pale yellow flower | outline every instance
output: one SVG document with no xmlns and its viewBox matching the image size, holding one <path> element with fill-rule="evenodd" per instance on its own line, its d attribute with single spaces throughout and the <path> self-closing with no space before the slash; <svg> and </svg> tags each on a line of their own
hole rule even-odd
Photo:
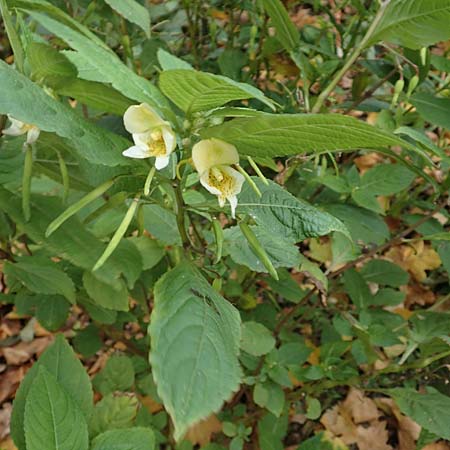
<svg viewBox="0 0 450 450">
<path fill-rule="evenodd" d="M 192 157 L 194 165 L 200 177 L 201 184 L 212 194 L 218 196 L 219 205 L 223 207 L 227 199 L 230 204 L 233 219 L 235 216 L 235 211 L 238 203 L 237 196 L 240 192 L 245 179 L 243 175 L 230 166 L 239 163 L 239 156 L 235 146 L 218 139 L 213 138 L 211 139 L 203 140 L 194 145 L 192 152 Z"/>
<path fill-rule="evenodd" d="M 133 105 L 128 108 L 124 115 L 124 124 L 126 129 L 132 136 L 135 145 L 124 151 L 123 155 L 128 157 L 142 159 L 144 158 L 155 157 L 155 167 L 159 170 L 165 168 L 169 162 L 170 155 L 176 147 L 176 136 L 169 123 L 165 121 L 146 103 L 138 105 Z"/>
<path fill-rule="evenodd" d="M 13 118 L 8 113 L 8 118 L 11 122 L 10 126 L 2 131 L 3 134 L 13 136 L 17 136 L 27 134 L 26 144 L 32 145 L 38 138 L 40 133 L 40 129 L 34 125 L 28 124 Z"/>
</svg>

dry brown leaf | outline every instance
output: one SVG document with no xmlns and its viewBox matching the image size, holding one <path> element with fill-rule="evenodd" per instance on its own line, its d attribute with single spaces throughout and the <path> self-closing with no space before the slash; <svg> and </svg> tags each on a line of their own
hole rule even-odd
<svg viewBox="0 0 450 450">
<path fill-rule="evenodd" d="M 162 405 L 155 401 L 152 397 L 148 396 L 142 396 L 138 395 L 138 397 L 141 403 L 153 414 L 154 414 L 162 410 L 163 410 L 163 405 Z"/>
<path fill-rule="evenodd" d="M 10 368 L 5 372 L 1 374 L 0 381 L 0 404 L 4 401 L 13 396 L 19 385 L 25 375 L 27 370 L 27 366 L 22 366 L 15 368 Z"/>
<path fill-rule="evenodd" d="M 10 420 L 12 409 L 12 404 L 10 403 L 4 403 L 1 408 L 0 411 L 0 440 L 4 439 L 5 438 L 9 435 L 10 431 Z"/>
<path fill-rule="evenodd" d="M 425 245 L 423 241 L 412 242 L 410 245 L 401 245 L 390 249 L 385 255 L 388 258 L 400 266 L 405 270 L 409 271 L 416 280 L 420 282 L 425 280 L 427 276 L 426 271 L 438 268 L 441 264 L 440 258 L 436 251 L 432 249 L 429 245 Z"/>
<path fill-rule="evenodd" d="M 411 308 L 412 306 L 417 304 L 423 306 L 431 305 L 435 303 L 436 299 L 436 294 L 429 288 L 418 283 L 410 283 L 406 288 L 406 297 L 404 303 L 406 308 Z"/>
<path fill-rule="evenodd" d="M 383 156 L 378 153 L 374 152 L 372 152 L 361 156 L 354 159 L 355 164 L 359 170 L 361 175 L 362 175 L 368 170 L 383 161 Z"/>
<path fill-rule="evenodd" d="M 421 450 L 450 450 L 450 444 L 443 442 L 439 442 L 435 443 L 432 443 L 422 448 L 424 449 Z"/>
<path fill-rule="evenodd" d="M 220 432 L 222 429 L 222 423 L 217 419 L 216 415 L 213 414 L 204 420 L 199 422 L 191 427 L 188 431 L 185 437 L 186 440 L 190 441 L 193 445 L 198 444 L 202 446 L 206 445 L 211 442 L 212 434 Z"/>
<path fill-rule="evenodd" d="M 35 355 L 39 356 L 45 349 L 50 343 L 54 338 L 51 336 L 47 336 L 45 337 L 37 338 L 30 342 L 21 342 L 14 346 L 10 347 L 6 347 L 0 350 L 0 355 L 3 355 L 8 365 L 20 365 L 28 361 Z"/>
<path fill-rule="evenodd" d="M 0 449 L 3 450 L 18 450 L 17 448 L 14 444 L 11 438 L 10 437 L 2 441 L 0 441 Z"/>
</svg>

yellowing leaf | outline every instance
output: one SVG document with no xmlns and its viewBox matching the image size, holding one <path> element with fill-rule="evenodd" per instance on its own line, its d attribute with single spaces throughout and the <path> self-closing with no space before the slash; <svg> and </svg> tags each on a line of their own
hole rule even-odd
<svg viewBox="0 0 450 450">
<path fill-rule="evenodd" d="M 206 419 L 201 421 L 194 425 L 190 428 L 184 438 L 189 441 L 194 445 L 198 444 L 203 447 L 211 442 L 212 434 L 220 432 L 222 429 L 222 423 L 217 419 L 216 415 L 213 414 Z"/>
</svg>

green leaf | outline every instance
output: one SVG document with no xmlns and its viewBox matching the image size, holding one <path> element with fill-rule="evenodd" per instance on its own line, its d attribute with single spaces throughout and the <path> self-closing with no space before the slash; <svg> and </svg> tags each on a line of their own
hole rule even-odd
<svg viewBox="0 0 450 450">
<path fill-rule="evenodd" d="M 280 0 L 262 0 L 264 8 L 270 17 L 275 28 L 276 32 L 276 36 L 283 46 L 288 51 L 293 51 L 300 44 L 299 33 L 298 31 L 290 19 L 288 14 L 284 6 Z"/>
<path fill-rule="evenodd" d="M 189 63 L 169 53 L 163 49 L 159 47 L 157 54 L 158 61 L 164 71 L 179 69 L 191 70 L 195 70 Z"/>
<path fill-rule="evenodd" d="M 25 257 L 16 263 L 5 262 L 4 271 L 7 276 L 12 276 L 16 278 L 32 292 L 47 294 L 60 294 L 67 298 L 71 303 L 75 303 L 75 287 L 70 277 L 58 267 L 58 265 L 50 261 L 39 258 L 29 257 Z"/>
<path fill-rule="evenodd" d="M 174 438 L 179 441 L 191 425 L 219 410 L 224 402 L 237 390 L 241 379 L 241 373 L 238 362 L 240 335 L 240 319 L 237 310 L 217 293 L 194 267 L 184 263 L 164 275 L 156 284 L 154 293 L 155 301 L 149 331 L 151 338 L 150 360 L 159 395 L 172 418 L 175 428 Z"/>
<path fill-rule="evenodd" d="M 27 373 L 20 385 L 15 397 L 11 419 L 11 433 L 14 441 L 18 448 L 25 448 L 24 424 L 25 404 L 29 394 L 30 388 L 39 371 L 39 367 L 45 367 L 56 379 L 59 384 L 71 397 L 83 413 L 87 420 L 90 416 L 92 411 L 93 395 L 90 380 L 85 370 L 80 362 L 76 357 L 72 349 L 67 343 L 62 335 L 57 335 L 55 342 L 47 348 L 38 360 Z"/>
<path fill-rule="evenodd" d="M 167 101 L 161 94 L 157 88 L 147 80 L 139 76 L 125 65 L 117 56 L 115 53 L 103 45 L 99 45 L 93 40 L 74 30 L 66 25 L 43 14 L 28 10 L 30 15 L 49 31 L 67 42 L 71 48 L 79 52 L 82 58 L 87 59 L 92 67 L 95 68 L 97 75 L 96 81 L 101 81 L 107 83 L 111 83 L 113 87 L 124 95 L 139 102 L 146 102 L 155 107 L 168 112 L 169 108 Z"/>
<path fill-rule="evenodd" d="M 418 93 L 412 96 L 410 100 L 424 120 L 434 125 L 448 129 L 450 129 L 450 98 L 444 98 L 436 97 L 431 94 L 425 93 Z"/>
<path fill-rule="evenodd" d="M 396 388 L 388 390 L 389 395 L 392 397 L 402 412 L 427 430 L 444 439 L 450 439 L 450 430 L 449 426 L 450 420 L 450 398 L 434 390 L 426 394 L 422 394 L 410 388 Z"/>
<path fill-rule="evenodd" d="M 61 296 L 56 295 L 54 296 L 45 296 L 39 297 L 39 302 L 37 305 L 35 315 L 41 325 L 49 331 L 56 331 L 66 322 L 70 309 L 70 303 Z"/>
<path fill-rule="evenodd" d="M 277 384 L 271 381 L 267 381 L 263 383 L 257 383 L 254 388 L 253 395 L 254 402 L 260 407 L 265 408 L 277 417 L 280 417 L 283 411 L 285 403 L 285 395 L 283 389 Z"/>
<path fill-rule="evenodd" d="M 130 428 L 137 413 L 138 402 L 136 398 L 126 395 L 114 396 L 113 394 L 109 394 L 99 401 L 95 406 L 89 426 L 89 433 L 91 438 L 109 430 Z"/>
<path fill-rule="evenodd" d="M 348 450 L 348 447 L 338 438 L 333 437 L 332 433 L 323 432 L 319 432 L 315 436 L 304 441 L 300 445 L 297 450 Z"/>
<path fill-rule="evenodd" d="M 53 132 L 65 139 L 69 140 L 71 145 L 75 148 L 80 156 L 92 162 L 109 166 L 124 165 L 129 164 L 120 153 L 129 146 L 129 141 L 87 121 L 80 116 L 70 107 L 62 104 L 45 93 L 42 89 L 2 61 L 0 61 L 0 77 L 2 81 L 0 85 L 0 114 L 10 114 L 15 118 L 29 124 L 33 124 L 44 131 Z"/>
<path fill-rule="evenodd" d="M 329 214 L 320 210 L 297 198 L 277 184 L 271 181 L 268 186 L 258 178 L 252 177 L 263 195 L 259 197 L 248 184 L 245 184 L 242 192 L 239 196 L 238 213 L 247 213 L 259 225 L 263 227 L 275 236 L 282 236 L 286 241 L 295 242 L 301 241 L 308 237 L 316 237 L 326 235 L 334 231 L 338 231 L 349 236 L 348 230 L 342 222 Z"/>
<path fill-rule="evenodd" d="M 99 330 L 95 325 L 91 324 L 85 328 L 77 332 L 77 333 L 73 340 L 73 345 L 77 352 L 86 358 L 88 358 L 92 356 L 102 348 L 103 343 L 100 337 Z"/>
<path fill-rule="evenodd" d="M 381 40 L 401 45 L 413 49 L 417 49 L 435 44 L 437 42 L 446 40 L 450 38 L 450 29 L 448 25 L 450 21 L 450 5 L 448 0 L 399 0 L 392 1 L 385 11 L 384 15 L 368 45 L 372 45 Z"/>
<path fill-rule="evenodd" d="M 145 205 L 141 207 L 144 217 L 144 225 L 146 230 L 147 230 L 159 240 L 168 245 L 181 245 L 181 240 L 178 229 L 175 214 L 170 210 L 164 208 L 158 205 Z"/>
<path fill-rule="evenodd" d="M 363 148 L 372 149 L 394 145 L 410 147 L 408 143 L 395 136 L 348 116 L 332 114 L 267 114 L 255 117 L 235 119 L 201 131 L 202 138 L 215 137 L 235 145 L 240 154 L 258 157 L 270 157 L 291 155 L 308 152 L 319 153 L 334 151 L 343 151 Z"/>
<path fill-rule="evenodd" d="M 266 414 L 263 418 L 258 421 L 258 441 L 261 450 L 284 450 L 285 447 L 282 442 L 288 430 L 288 415 L 284 414 L 279 417 L 277 417 L 272 414 Z"/>
<path fill-rule="evenodd" d="M 115 288 L 99 279 L 98 277 L 90 272 L 86 271 L 83 275 L 83 285 L 90 298 L 98 305 L 107 309 L 119 311 L 128 311 L 129 307 L 128 300 L 128 291 L 123 281 L 117 282 L 118 289 Z"/>
<path fill-rule="evenodd" d="M 150 27 L 150 15 L 148 9 L 143 6 L 135 0 L 105 0 L 108 5 L 118 13 L 130 22 L 136 24 L 146 33 L 147 37 L 150 37 L 151 32 Z"/>
<path fill-rule="evenodd" d="M 112 355 L 107 361 L 103 369 L 94 377 L 93 382 L 94 389 L 104 396 L 115 391 L 128 391 L 133 385 L 135 376 L 134 369 L 131 359 L 124 355 Z"/>
<path fill-rule="evenodd" d="M 355 306 L 359 309 L 364 309 L 370 304 L 372 296 L 368 286 L 361 274 L 354 269 L 348 269 L 344 274 L 344 285 L 347 292 Z"/>
<path fill-rule="evenodd" d="M 24 425 L 27 450 L 74 450 L 87 450 L 89 446 L 86 420 L 81 411 L 72 399 L 58 383 L 54 376 L 44 367 L 40 367 L 28 393 L 25 408 L 25 416 Z"/>
<path fill-rule="evenodd" d="M 212 109 L 223 105 L 231 101 L 254 98 L 273 108 L 273 104 L 259 89 L 244 83 L 239 83 L 233 80 L 220 76 L 188 69 L 177 69 L 175 70 L 168 70 L 161 73 L 159 81 L 159 85 L 163 93 L 175 103 L 180 108 L 188 114 Z"/>
<path fill-rule="evenodd" d="M 155 446 L 155 437 L 153 432 L 150 428 L 136 427 L 124 429 L 107 431 L 99 435 L 93 440 L 91 450 L 154 450 Z"/>
<path fill-rule="evenodd" d="M 275 340 L 270 331 L 263 325 L 256 322 L 251 321 L 242 323 L 241 349 L 254 356 L 261 356 L 270 352 L 275 346 Z"/>
<path fill-rule="evenodd" d="M 274 241 L 272 233 L 260 226 L 251 226 L 258 240 L 265 250 L 274 267 L 292 267 L 297 265 L 299 261 L 299 252 L 297 247 L 290 242 L 279 239 Z M 258 257 L 253 251 L 238 226 L 224 229 L 224 244 L 225 250 L 237 264 L 241 264 L 247 266 L 253 271 L 267 273 L 267 269 Z"/>
<path fill-rule="evenodd" d="M 360 273 L 366 281 L 389 286 L 397 287 L 408 284 L 409 274 L 396 264 L 385 260 L 377 259 L 372 259 L 361 269 Z"/>
<path fill-rule="evenodd" d="M 41 82 L 50 87 L 55 88 L 75 80 L 77 76 L 77 72 L 76 68 L 64 55 L 53 48 L 49 45 L 32 41 L 27 47 L 27 57 L 31 70 L 31 78 L 37 82 Z"/>
<path fill-rule="evenodd" d="M 139 237 L 132 237 L 128 239 L 132 244 L 136 246 L 142 257 L 143 263 L 143 270 L 148 270 L 152 268 L 158 264 L 164 256 L 165 252 L 164 248 L 153 239 L 147 236 L 143 236 Z"/>
</svg>

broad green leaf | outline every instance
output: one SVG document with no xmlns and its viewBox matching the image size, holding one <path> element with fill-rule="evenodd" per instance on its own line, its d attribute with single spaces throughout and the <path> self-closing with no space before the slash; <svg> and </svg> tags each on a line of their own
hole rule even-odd
<svg viewBox="0 0 450 450">
<path fill-rule="evenodd" d="M 91 324 L 85 328 L 77 332 L 77 333 L 72 342 L 74 347 L 76 351 L 86 358 L 90 358 L 102 348 L 103 342 L 100 337 L 100 333 L 98 328 L 95 325 Z"/>
<path fill-rule="evenodd" d="M 216 292 L 193 266 L 184 263 L 164 275 L 155 286 L 155 304 L 152 314 L 149 330 L 151 341 L 150 360 L 159 395 L 172 418 L 175 429 L 174 438 L 179 441 L 190 426 L 219 410 L 224 402 L 237 390 L 241 379 L 241 372 L 238 362 L 240 335 L 240 319 L 237 310 Z"/>
<path fill-rule="evenodd" d="M 433 142 L 425 133 L 413 128 L 405 126 L 401 126 L 394 131 L 395 134 L 402 134 L 407 136 L 415 141 L 419 143 L 424 147 L 429 150 L 435 155 L 441 157 L 445 157 L 444 151 Z"/>
<path fill-rule="evenodd" d="M 251 228 L 255 234 L 259 242 L 266 252 L 274 267 L 292 267 L 297 265 L 299 261 L 299 253 L 298 249 L 292 242 L 281 239 L 274 240 L 272 233 L 263 227 L 259 226 L 252 226 Z M 267 269 L 258 257 L 253 251 L 242 233 L 238 225 L 234 227 L 228 228 L 224 231 L 224 249 L 237 264 L 245 265 L 253 271 L 267 273 Z"/>
<path fill-rule="evenodd" d="M 395 136 L 348 116 L 332 114 L 280 114 L 276 115 L 267 114 L 255 117 L 235 119 L 201 131 L 202 138 L 215 137 L 235 145 L 240 154 L 258 157 L 270 157 L 291 155 L 309 152 L 318 153 L 333 151 L 343 151 L 363 148 L 372 149 L 394 145 L 409 147 L 408 143 Z"/>
<path fill-rule="evenodd" d="M 175 214 L 170 210 L 164 208 L 158 205 L 143 205 L 142 210 L 144 217 L 144 223 L 145 229 L 149 231 L 155 238 L 168 245 L 181 245 L 181 240 L 177 225 Z"/>
<path fill-rule="evenodd" d="M 61 296 L 56 295 L 52 296 L 40 296 L 36 309 L 36 313 L 35 315 L 41 325 L 49 331 L 56 331 L 66 322 L 70 309 L 70 303 Z"/>
<path fill-rule="evenodd" d="M 161 67 L 164 71 L 179 69 L 191 70 L 195 70 L 189 63 L 169 53 L 163 49 L 159 47 L 157 54 L 158 61 Z"/>
<path fill-rule="evenodd" d="M 119 311 L 128 311 L 129 307 L 128 300 L 128 291 L 123 281 L 119 281 L 117 289 L 97 278 L 97 276 L 90 272 L 86 271 L 83 276 L 83 285 L 90 298 L 99 306 L 108 309 Z"/>
<path fill-rule="evenodd" d="M 94 389 L 104 396 L 115 391 L 128 391 L 133 385 L 135 377 L 134 368 L 131 359 L 124 355 L 113 355 L 107 360 L 106 364 L 100 372 L 94 377 L 93 382 Z"/>
<path fill-rule="evenodd" d="M 76 357 L 72 349 L 67 343 L 62 335 L 57 335 L 55 342 L 47 348 L 38 360 L 27 373 L 20 385 L 15 397 L 11 419 L 11 433 L 14 441 L 18 448 L 25 448 L 24 424 L 25 402 L 28 397 L 31 386 L 38 373 L 39 367 L 45 367 L 56 379 L 59 384 L 72 398 L 87 419 L 90 417 L 93 406 L 93 395 L 90 380 L 84 368 L 80 362 Z"/>
<path fill-rule="evenodd" d="M 280 385 L 275 383 L 271 381 L 267 381 L 255 384 L 253 394 L 253 399 L 256 404 L 261 407 L 265 408 L 277 417 L 280 417 L 283 411 L 285 404 L 285 395 L 283 390 Z"/>
<path fill-rule="evenodd" d="M 376 259 L 372 259 L 359 271 L 366 281 L 389 286 L 397 287 L 408 284 L 409 274 L 397 265 L 387 260 Z"/>
<path fill-rule="evenodd" d="M 111 166 L 126 165 L 127 161 L 120 153 L 129 146 L 129 142 L 125 139 L 93 124 L 84 119 L 68 106 L 62 104 L 45 93 L 42 89 L 2 61 L 0 61 L 0 77 L 2 81 L 0 85 L 0 114 L 10 114 L 15 118 L 23 122 L 35 125 L 44 131 L 54 132 L 63 138 L 69 140 L 71 145 L 75 148 L 80 156 L 95 163 Z"/>
<path fill-rule="evenodd" d="M 135 0 L 105 0 L 108 5 L 127 20 L 137 25 L 146 33 L 147 37 L 150 37 L 150 16 L 149 12 L 147 8 L 143 6 Z"/>
<path fill-rule="evenodd" d="M 138 404 L 137 398 L 126 395 L 117 395 L 109 394 L 97 403 L 94 408 L 91 420 L 89 424 L 89 433 L 91 438 L 92 438 L 108 430 L 130 428 L 136 416 Z"/>
<path fill-rule="evenodd" d="M 159 263 L 164 256 L 165 252 L 164 248 L 153 239 L 147 236 L 143 236 L 139 237 L 132 237 L 127 239 L 135 245 L 141 254 L 143 262 L 143 270 L 148 270 L 152 268 Z"/>
<path fill-rule="evenodd" d="M 423 311 L 418 311 L 410 320 L 412 325 L 411 336 L 416 343 L 420 344 L 428 342 L 434 338 L 442 338 L 447 341 L 450 333 L 450 315 L 445 312 Z"/>
<path fill-rule="evenodd" d="M 52 374 L 46 368 L 41 366 L 36 377 L 32 383 L 26 400 L 24 425 L 27 450 L 74 450 L 85 450 L 89 449 L 87 424 L 82 412 L 73 400 L 65 391 Z"/>
<path fill-rule="evenodd" d="M 402 412 L 427 430 L 444 439 L 450 439 L 450 398 L 437 391 L 422 394 L 410 388 L 396 388 L 388 390 L 389 395 L 392 397 Z"/>
<path fill-rule="evenodd" d="M 416 93 L 410 100 L 424 120 L 434 125 L 445 128 L 450 129 L 450 99 L 446 98 L 436 97 L 428 93 Z M 449 10 L 450 12 L 450 5 Z"/>
<path fill-rule="evenodd" d="M 389 195 L 397 193 L 406 188 L 411 184 L 415 177 L 415 174 L 401 164 L 380 164 L 366 171 L 361 178 L 358 188 L 369 192 L 375 195 Z"/>
<path fill-rule="evenodd" d="M 308 237 L 314 237 L 326 235 L 336 230 L 349 236 L 348 231 L 344 224 L 336 218 L 295 197 L 282 187 L 271 181 L 266 186 L 258 177 L 252 177 L 262 194 L 260 198 L 246 182 L 242 192 L 239 196 L 238 213 L 245 213 L 251 216 L 258 225 L 262 226 L 274 236 L 282 236 L 285 241 L 298 242 Z"/>
<path fill-rule="evenodd" d="M 276 36 L 283 46 L 288 51 L 293 51 L 300 44 L 299 33 L 298 31 L 290 19 L 288 14 L 284 6 L 280 0 L 262 0 L 264 8 L 270 17 L 275 28 L 276 32 Z"/>
<path fill-rule="evenodd" d="M 384 15 L 368 45 L 372 45 L 381 40 L 401 45 L 413 49 L 417 49 L 429 46 L 437 42 L 446 40 L 450 38 L 450 28 L 448 25 L 450 21 L 450 3 L 446 0 L 399 0 L 392 1 L 385 11 Z"/>
<path fill-rule="evenodd" d="M 9 262 L 5 263 L 4 271 L 7 276 L 13 276 L 26 286 L 30 291 L 45 294 L 60 294 L 67 298 L 71 303 L 75 303 L 75 287 L 70 277 L 54 263 L 49 260 L 44 260 L 40 258 L 29 257 L 25 257 L 13 264 Z"/>
<path fill-rule="evenodd" d="M 370 290 L 362 275 L 354 269 L 348 269 L 344 274 L 344 284 L 346 291 L 350 297 L 354 305 L 359 309 L 364 309 L 370 304 L 372 297 Z"/>
<path fill-rule="evenodd" d="M 206 111 L 223 105 L 231 101 L 254 98 L 273 108 L 272 102 L 258 89 L 250 85 L 243 83 L 239 83 L 225 77 L 220 76 L 188 69 L 178 69 L 174 70 L 168 70 L 161 73 L 159 81 L 159 85 L 163 93 L 175 103 L 180 108 L 188 114 L 190 114 L 201 111 Z"/>
<path fill-rule="evenodd" d="M 112 51 L 103 46 L 97 44 L 90 39 L 75 31 L 71 28 L 46 15 L 28 10 L 27 12 L 45 28 L 67 42 L 71 48 L 80 53 L 96 70 L 101 77 L 95 81 L 101 81 L 112 84 L 114 88 L 126 96 L 139 102 L 146 102 L 157 108 L 164 110 L 167 114 L 168 110 L 168 105 L 166 100 L 161 94 L 157 88 L 147 80 L 139 76 L 125 65 Z"/>
<path fill-rule="evenodd" d="M 261 450 L 284 450 L 285 446 L 283 440 L 286 434 L 288 427 L 288 415 L 284 414 L 279 417 L 277 417 L 272 414 L 267 414 L 258 421 L 258 441 Z"/>
<path fill-rule="evenodd" d="M 33 220 L 29 222 L 25 221 L 22 212 L 20 198 L 16 195 L 0 187 L 0 208 L 7 213 L 20 229 L 27 233 L 28 237 L 37 243 L 45 242 L 48 250 L 82 268 L 90 270 L 105 248 L 105 244 L 93 236 L 78 220 L 73 217 L 68 220 L 49 237 L 45 239 L 45 232 L 50 222 L 65 210 L 58 199 L 47 196 L 32 196 L 32 212 Z M 101 269 L 96 272 L 96 277 L 102 281 L 120 289 L 118 281 L 121 274 L 125 275 L 129 284 L 133 285 L 140 274 L 142 269 L 141 256 L 134 245 L 124 239 L 111 257 Z"/>
<path fill-rule="evenodd" d="M 109 112 L 118 116 L 122 116 L 128 107 L 132 105 L 134 102 L 106 84 L 97 82 L 79 79 L 76 79 L 57 88 L 57 92 L 62 95 L 74 98 L 79 102 L 102 112 Z"/>
<path fill-rule="evenodd" d="M 270 331 L 262 324 L 253 321 L 243 322 L 242 326 L 241 349 L 254 356 L 261 356 L 270 352 L 275 346 L 275 340 Z"/>
<path fill-rule="evenodd" d="M 136 427 L 124 429 L 107 431 L 99 435 L 93 440 L 91 450 L 155 450 L 155 437 L 153 432 L 150 428 Z"/>
<path fill-rule="evenodd" d="M 76 79 L 77 75 L 76 67 L 61 53 L 50 46 L 46 44 L 33 42 L 27 46 L 27 59 L 31 69 L 31 78 L 38 82 L 42 82 L 46 85 L 53 88 L 57 88 Z"/>
</svg>

